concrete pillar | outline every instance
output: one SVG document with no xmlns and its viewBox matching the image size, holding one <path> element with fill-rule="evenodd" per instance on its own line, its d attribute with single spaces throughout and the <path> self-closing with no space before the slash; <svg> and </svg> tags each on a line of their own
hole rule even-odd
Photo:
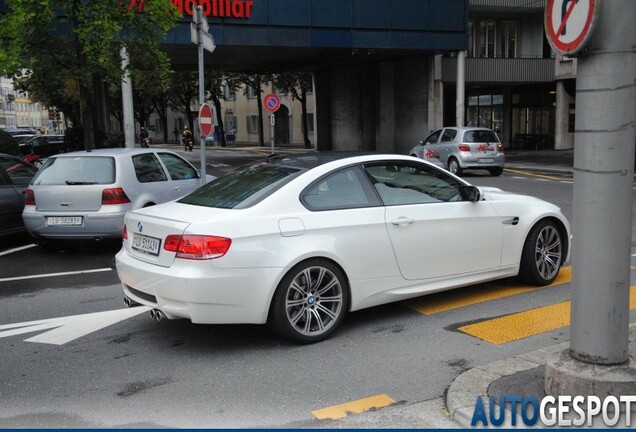
<svg viewBox="0 0 636 432">
<path fill-rule="evenodd" d="M 457 81 L 456 104 L 456 126 L 465 126 L 465 57 L 466 51 L 459 51 L 457 55 Z"/>
<path fill-rule="evenodd" d="M 629 311 L 633 185 L 636 132 L 636 34 L 633 30 L 636 14 L 632 0 L 614 0 L 602 3 L 598 25 L 586 48 L 587 53 L 578 59 L 577 76 L 577 102 L 574 163 L 573 229 L 572 262 L 573 268 L 571 337 L 570 350 L 549 358 L 546 368 L 545 391 L 549 394 L 593 394 L 599 396 L 636 393 L 636 366 L 628 351 Z"/>
<path fill-rule="evenodd" d="M 555 129 L 555 150 L 563 150 L 572 149 L 573 145 L 573 134 L 569 132 L 570 112 L 570 105 L 573 101 L 573 98 L 568 95 L 563 81 L 559 79 L 556 83 L 556 101 L 555 118 L 556 122 Z"/>
<path fill-rule="evenodd" d="M 330 71 L 319 71 L 314 73 L 314 94 L 316 110 L 315 112 L 316 130 L 317 134 L 315 148 L 320 151 L 327 151 L 333 149 L 332 143 L 331 126 L 331 92 Z"/>
<path fill-rule="evenodd" d="M 382 62 L 379 66 L 379 81 L 380 91 L 379 96 L 380 102 L 378 108 L 378 119 L 376 131 L 376 151 L 385 153 L 394 151 L 395 135 L 395 61 Z"/>
<path fill-rule="evenodd" d="M 122 69 L 125 71 L 122 77 L 122 89 L 123 117 L 124 129 L 125 147 L 135 147 L 134 111 L 132 91 L 132 83 L 128 72 L 129 58 L 126 47 L 122 47 L 120 53 L 122 60 Z"/>
</svg>

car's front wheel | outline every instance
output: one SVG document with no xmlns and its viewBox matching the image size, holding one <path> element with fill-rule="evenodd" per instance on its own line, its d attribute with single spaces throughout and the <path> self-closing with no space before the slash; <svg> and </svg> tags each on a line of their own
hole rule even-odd
<svg viewBox="0 0 636 432">
<path fill-rule="evenodd" d="M 272 301 L 268 322 L 273 331 L 282 337 L 296 343 L 314 343 L 325 339 L 334 332 L 343 319 L 347 309 L 349 300 L 349 293 L 346 279 L 342 271 L 330 261 L 322 259 L 313 259 L 301 263 L 292 268 L 284 277 L 277 288 Z"/>
<path fill-rule="evenodd" d="M 542 286 L 547 285 L 554 281 L 563 263 L 565 248 L 565 241 L 562 237 L 562 233 L 554 222 L 550 220 L 542 220 L 533 227 L 525 241 L 520 264 L 519 278 L 522 282 L 534 285 Z"/>
<path fill-rule="evenodd" d="M 457 176 L 461 175 L 462 171 L 462 169 L 458 161 L 454 158 L 450 158 L 448 162 L 448 170 L 453 174 L 457 175 Z"/>
</svg>

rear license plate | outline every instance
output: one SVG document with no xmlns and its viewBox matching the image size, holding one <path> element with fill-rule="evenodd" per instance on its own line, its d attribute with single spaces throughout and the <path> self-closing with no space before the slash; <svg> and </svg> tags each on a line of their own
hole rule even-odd
<svg viewBox="0 0 636 432">
<path fill-rule="evenodd" d="M 161 240 L 156 238 L 143 235 L 135 233 L 133 236 L 132 248 L 140 251 L 146 253 L 154 255 L 159 255 Z"/>
<path fill-rule="evenodd" d="M 47 217 L 47 225 L 52 226 L 81 226 L 83 222 L 83 216 L 66 216 L 64 217 Z"/>
<path fill-rule="evenodd" d="M 493 163 L 494 161 L 494 159 L 492 158 L 480 158 L 479 161 L 479 163 Z"/>
</svg>

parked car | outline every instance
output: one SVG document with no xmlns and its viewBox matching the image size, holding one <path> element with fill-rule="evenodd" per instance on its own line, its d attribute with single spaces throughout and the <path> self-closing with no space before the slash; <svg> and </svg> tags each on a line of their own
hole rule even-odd
<svg viewBox="0 0 636 432">
<path fill-rule="evenodd" d="M 32 181 L 27 191 L 23 219 L 28 230 L 42 246 L 55 246 L 55 241 L 62 239 L 89 239 L 116 238 L 121 236 L 124 215 L 128 211 L 150 206 L 178 198 L 200 186 L 200 175 L 195 167 L 175 153 L 167 150 L 117 148 L 59 154 L 48 158 Z"/>
<path fill-rule="evenodd" d="M 460 175 L 464 170 L 471 169 L 487 170 L 492 176 L 498 176 L 502 174 L 505 162 L 504 148 L 496 134 L 492 129 L 473 127 L 446 127 L 433 132 L 410 151 L 411 155 L 430 160 L 436 159 L 453 174 Z"/>
<path fill-rule="evenodd" d="M 24 156 L 32 154 L 36 154 L 45 157 L 60 153 L 65 153 L 69 150 L 65 140 L 64 135 L 35 135 L 26 139 L 25 139 L 20 142 L 19 147 L 20 154 Z"/>
<path fill-rule="evenodd" d="M 8 235 L 20 232 L 25 230 L 22 218 L 22 213 L 24 206 L 24 195 L 31 180 L 37 171 L 36 167 L 28 163 L 17 157 L 5 154 L 0 154 L 0 236 Z"/>
<path fill-rule="evenodd" d="M 127 305 L 143 304 L 151 308 L 153 318 L 186 318 L 195 323 L 217 324 L 240 323 L 268 323 L 276 333 L 295 342 L 312 343 L 326 338 L 339 326 L 346 312 L 490 280 L 515 276 L 530 284 L 545 285 L 553 281 L 569 253 L 570 225 L 558 207 L 536 198 L 508 193 L 492 187 L 475 187 L 460 178 L 425 161 L 405 155 L 316 153 L 268 159 L 224 176 L 176 201 L 130 212 L 125 217 L 122 248 L 115 258 Z"/>
</svg>

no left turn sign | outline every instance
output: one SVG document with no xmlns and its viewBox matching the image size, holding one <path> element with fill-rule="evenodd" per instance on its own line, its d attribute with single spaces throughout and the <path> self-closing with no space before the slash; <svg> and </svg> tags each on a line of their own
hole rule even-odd
<svg viewBox="0 0 636 432">
<path fill-rule="evenodd" d="M 592 33 L 598 17 L 599 13 L 600 0 L 548 0 L 546 4 L 544 19 L 545 32 L 548 40 L 553 49 L 557 52 L 564 55 L 573 55 L 580 51 L 588 41 Z"/>
</svg>

